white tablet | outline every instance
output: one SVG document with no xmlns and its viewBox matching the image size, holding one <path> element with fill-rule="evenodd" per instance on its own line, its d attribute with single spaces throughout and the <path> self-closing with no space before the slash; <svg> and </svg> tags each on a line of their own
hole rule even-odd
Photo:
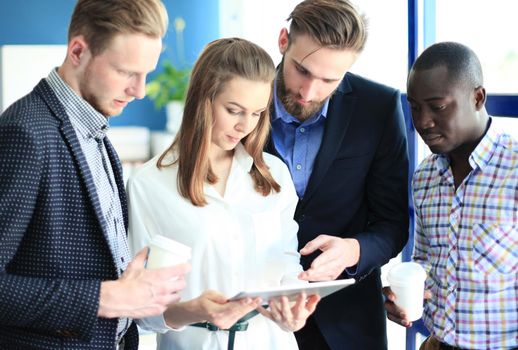
<svg viewBox="0 0 518 350">
<path fill-rule="evenodd" d="M 229 299 L 231 301 L 237 300 L 248 297 L 254 298 L 259 297 L 261 298 L 263 303 L 267 303 L 271 298 L 275 298 L 281 296 L 288 296 L 290 300 L 294 300 L 299 293 L 304 292 L 309 296 L 316 294 L 320 295 L 322 298 L 355 283 L 355 279 L 341 279 L 343 280 L 338 280 L 322 282 L 315 282 L 306 284 L 279 286 L 255 290 L 246 292 L 241 292 Z"/>
</svg>

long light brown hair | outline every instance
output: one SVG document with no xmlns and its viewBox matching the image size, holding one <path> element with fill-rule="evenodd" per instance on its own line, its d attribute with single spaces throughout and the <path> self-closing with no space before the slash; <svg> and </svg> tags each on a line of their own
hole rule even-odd
<svg viewBox="0 0 518 350">
<path fill-rule="evenodd" d="M 68 40 L 79 35 L 83 35 L 90 48 L 93 56 L 100 54 L 110 43 L 114 36 L 118 34 L 142 34 L 154 38 L 161 38 L 165 35 L 168 24 L 168 17 L 167 12 L 163 4 L 160 0 L 127 0 L 109 1 L 105 0 L 78 0 L 72 15 L 68 33 Z"/>
<path fill-rule="evenodd" d="M 206 46 L 199 57 L 193 68 L 187 93 L 182 123 L 179 131 L 171 146 L 161 155 L 157 162 L 158 169 L 178 163 L 178 173 L 177 184 L 180 194 L 191 201 L 195 206 L 203 206 L 207 204 L 203 189 L 205 183 L 214 184 L 219 180 L 210 167 L 209 155 L 214 119 L 212 113 L 212 104 L 217 96 L 223 91 L 227 82 L 236 77 L 240 77 L 251 81 L 266 82 L 272 84 L 275 74 L 275 68 L 271 57 L 259 46 L 246 40 L 238 38 L 226 38 L 213 41 Z M 280 186 L 273 178 L 262 156 L 264 146 L 268 136 L 270 124 L 269 108 L 272 98 L 271 93 L 267 108 L 261 113 L 259 121 L 255 129 L 242 140 L 244 147 L 253 159 L 253 164 L 250 174 L 253 180 L 255 190 L 265 196 L 269 195 L 273 191 L 280 192 Z M 173 162 L 166 162 L 165 157 L 169 154 L 174 155 Z"/>
</svg>

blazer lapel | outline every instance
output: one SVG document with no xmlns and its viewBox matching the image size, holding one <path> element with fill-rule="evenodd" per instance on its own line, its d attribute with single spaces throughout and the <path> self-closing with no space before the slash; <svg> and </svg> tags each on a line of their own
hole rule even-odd
<svg viewBox="0 0 518 350">
<path fill-rule="evenodd" d="M 339 88 L 332 97 L 330 101 L 322 143 L 314 163 L 313 170 L 308 183 L 304 196 L 299 203 L 298 210 L 303 208 L 314 194 L 334 160 L 349 125 L 350 120 L 356 105 L 356 97 L 350 93 L 352 90 L 346 77 L 344 79 Z"/>
<path fill-rule="evenodd" d="M 63 107 L 46 81 L 43 78 L 34 90 L 44 99 L 56 118 L 61 122 L 60 127 L 61 132 L 66 143 L 70 149 L 72 157 L 75 161 L 81 174 L 81 178 L 86 188 L 89 200 L 93 207 L 106 241 L 109 241 L 106 230 L 106 226 L 92 175 L 76 134 L 74 129 Z"/>
</svg>

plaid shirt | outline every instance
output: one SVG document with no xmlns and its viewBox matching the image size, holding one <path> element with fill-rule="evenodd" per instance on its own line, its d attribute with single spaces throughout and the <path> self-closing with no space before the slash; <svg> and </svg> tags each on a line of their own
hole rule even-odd
<svg viewBox="0 0 518 350">
<path fill-rule="evenodd" d="M 515 349 L 518 344 L 518 142 L 508 135 L 500 133 L 492 125 L 468 159 L 473 169 L 456 190 L 453 176 L 447 156 L 433 154 L 423 161 L 414 174 L 413 182 L 416 225 L 414 260 L 422 264 L 428 272 L 426 286 L 434 296 L 426 302 L 423 318 L 429 330 L 443 342 L 468 349 Z"/>
</svg>

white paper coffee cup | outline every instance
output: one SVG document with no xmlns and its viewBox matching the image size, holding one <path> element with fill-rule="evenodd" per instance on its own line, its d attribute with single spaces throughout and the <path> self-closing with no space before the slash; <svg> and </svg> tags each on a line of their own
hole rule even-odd
<svg viewBox="0 0 518 350">
<path fill-rule="evenodd" d="M 404 310 L 408 320 L 413 321 L 418 320 L 422 315 L 423 310 L 424 288 L 424 283 L 426 279 L 426 272 L 420 265 L 414 262 L 404 262 L 396 265 L 391 268 L 387 276 L 387 279 L 390 285 L 391 290 L 396 295 L 395 303 L 397 306 Z"/>
<path fill-rule="evenodd" d="M 174 266 L 189 261 L 191 257 L 191 248 L 185 245 L 164 236 L 157 235 L 152 238 L 149 244 L 149 253 L 146 268 L 151 269 Z"/>
</svg>

